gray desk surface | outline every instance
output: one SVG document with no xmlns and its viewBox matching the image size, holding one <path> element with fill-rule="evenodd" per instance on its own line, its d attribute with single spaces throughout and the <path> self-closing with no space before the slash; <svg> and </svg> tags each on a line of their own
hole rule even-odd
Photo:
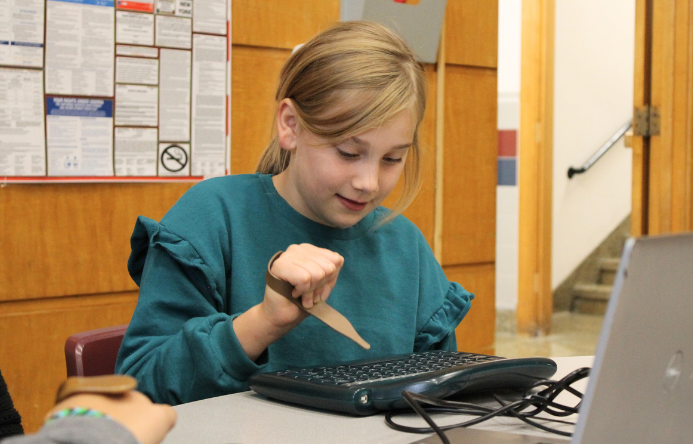
<svg viewBox="0 0 693 444">
<path fill-rule="evenodd" d="M 360 443 L 398 444 L 410 443 L 425 436 L 395 431 L 387 426 L 382 414 L 365 417 L 356 417 L 303 408 L 273 401 L 251 391 L 175 406 L 178 415 L 177 424 L 164 441 L 164 444 L 189 444 L 193 443 L 222 444 L 279 443 L 287 444 Z M 500 418 L 476 427 L 530 434 L 543 434 L 513 418 Z M 576 368 L 592 366 L 593 357 L 566 357 L 554 359 L 559 367 L 554 379 L 559 379 Z M 438 424 L 449 424 L 463 421 L 463 416 L 435 417 Z M 414 418 L 402 418 L 400 422 L 410 425 L 426 426 L 422 419 Z M 583 390 L 586 384 L 584 380 L 577 388 Z"/>
</svg>

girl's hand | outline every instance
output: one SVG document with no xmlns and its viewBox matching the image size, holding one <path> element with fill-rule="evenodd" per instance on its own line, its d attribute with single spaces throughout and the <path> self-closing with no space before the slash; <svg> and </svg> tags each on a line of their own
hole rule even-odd
<svg viewBox="0 0 693 444">
<path fill-rule="evenodd" d="M 294 286 L 293 297 L 300 300 L 304 308 L 309 308 L 322 301 L 326 301 L 335 285 L 343 263 L 343 257 L 337 253 L 308 244 L 292 245 L 272 264 L 271 271 L 275 276 L 288 282 Z M 280 328 L 292 328 L 303 320 L 308 315 L 282 296 L 266 285 L 264 300 L 262 304 L 262 310 L 268 321 Z"/>
<path fill-rule="evenodd" d="M 290 283 L 295 287 L 293 293 L 294 298 L 300 298 L 303 307 L 309 308 L 319 301 L 325 301 L 335 285 L 344 260 L 342 256 L 334 252 L 308 244 L 290 245 L 273 264 L 271 270 L 275 276 Z M 255 361 L 267 347 L 300 323 L 309 315 L 283 296 L 266 286 L 263 301 L 232 320 L 236 336 L 241 346 L 251 360 Z"/>
</svg>

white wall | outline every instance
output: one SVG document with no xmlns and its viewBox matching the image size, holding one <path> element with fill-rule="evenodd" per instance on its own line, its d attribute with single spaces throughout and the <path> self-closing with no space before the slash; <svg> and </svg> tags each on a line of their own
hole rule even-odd
<svg viewBox="0 0 693 444">
<path fill-rule="evenodd" d="M 579 167 L 631 116 L 632 110 L 635 0 L 557 0 L 555 23 L 553 219 L 552 288 L 556 288 L 584 259 L 630 212 L 632 154 L 621 141 L 586 173 L 567 180 L 567 171 L 570 166 Z M 498 129 L 519 129 L 520 62 L 521 48 L 521 0 L 499 0 L 498 115 Z M 518 187 L 497 186 L 496 305 L 498 309 L 515 309 L 517 305 L 518 259 Z"/>
<path fill-rule="evenodd" d="M 631 150 L 624 147 L 622 140 L 588 171 L 569 180 L 566 173 L 570 166 L 579 167 L 631 117 L 633 100 L 635 0 L 557 0 L 555 23 L 554 118 L 553 231 L 552 266 L 552 288 L 556 288 L 584 259 L 630 212 L 632 157 Z"/>
<path fill-rule="evenodd" d="M 499 0 L 498 35 L 498 93 L 513 93 L 519 96 L 520 86 L 520 63 L 521 41 L 521 1 L 515 0 Z"/>
<path fill-rule="evenodd" d="M 498 79 L 498 130 L 517 130 L 519 126 L 520 59 L 521 37 L 521 0 L 499 0 Z M 517 304 L 518 284 L 518 223 L 519 195 L 517 186 L 497 186 L 496 251 L 496 307 L 501 310 L 505 309 L 514 310 Z"/>
</svg>

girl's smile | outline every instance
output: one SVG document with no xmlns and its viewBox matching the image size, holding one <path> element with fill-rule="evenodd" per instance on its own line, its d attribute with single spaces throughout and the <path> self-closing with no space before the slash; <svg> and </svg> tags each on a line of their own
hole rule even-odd
<svg viewBox="0 0 693 444">
<path fill-rule="evenodd" d="M 359 202 L 352 200 L 346 198 L 338 194 L 337 193 L 337 197 L 344 206 L 353 211 L 359 212 L 366 208 L 368 202 Z"/>
</svg>

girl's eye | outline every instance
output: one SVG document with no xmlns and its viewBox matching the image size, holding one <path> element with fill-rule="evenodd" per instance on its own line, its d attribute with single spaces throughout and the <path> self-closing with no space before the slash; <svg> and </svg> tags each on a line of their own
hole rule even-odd
<svg viewBox="0 0 693 444">
<path fill-rule="evenodd" d="M 396 164 L 402 162 L 402 158 L 398 158 L 386 157 L 382 159 L 387 163 Z"/>
<path fill-rule="evenodd" d="M 337 148 L 337 150 L 340 156 L 347 159 L 354 159 L 358 157 L 359 155 L 354 153 L 350 153 L 345 151 L 340 150 L 342 149 Z"/>
</svg>

